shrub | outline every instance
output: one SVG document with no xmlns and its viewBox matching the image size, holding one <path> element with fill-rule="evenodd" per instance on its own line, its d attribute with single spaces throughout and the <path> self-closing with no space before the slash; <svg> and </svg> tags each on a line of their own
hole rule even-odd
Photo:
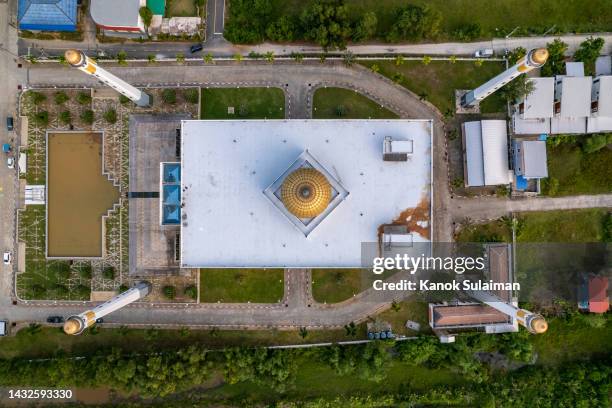
<svg viewBox="0 0 612 408">
<path fill-rule="evenodd" d="M 63 280 L 67 280 L 70 276 L 70 266 L 68 262 L 60 261 L 59 262 L 55 262 L 50 265 L 49 268 L 59 279 Z"/>
<path fill-rule="evenodd" d="M 164 286 L 162 290 L 164 295 L 166 298 L 171 300 L 175 299 L 176 295 L 176 289 L 174 286 L 168 285 L 169 286 Z"/>
<path fill-rule="evenodd" d="M 91 264 L 87 263 L 79 267 L 79 274 L 81 278 L 86 279 L 91 279 L 92 277 L 92 268 Z"/>
<path fill-rule="evenodd" d="M 584 152 L 588 154 L 593 153 L 600 150 L 608 145 L 612 143 L 612 133 L 604 134 L 606 133 L 601 133 L 592 135 L 585 140 L 582 146 Z"/>
<path fill-rule="evenodd" d="M 198 90 L 194 88 L 191 88 L 184 91 L 184 97 L 185 101 L 189 103 L 194 104 L 198 103 L 199 99 L 199 94 Z"/>
<path fill-rule="evenodd" d="M 104 112 L 103 116 L 106 122 L 110 124 L 115 124 L 117 121 L 117 114 L 115 110 L 111 108 L 108 109 L 108 110 Z"/>
<path fill-rule="evenodd" d="M 395 20 L 387 36 L 388 42 L 397 42 L 403 40 L 415 40 L 431 38 L 435 38 L 438 34 L 442 18 L 440 13 L 428 6 L 423 7 L 416 5 L 407 5 L 397 10 Z"/>
<path fill-rule="evenodd" d="M 120 95 L 119 98 L 120 103 L 123 105 L 124 105 L 130 102 L 130 99 L 124 95 Z"/>
<path fill-rule="evenodd" d="M 80 118 L 84 123 L 89 125 L 93 124 L 94 120 L 94 112 L 91 110 L 86 110 L 81 113 Z"/>
<path fill-rule="evenodd" d="M 115 278 L 115 268 L 112 266 L 107 266 L 103 268 L 102 275 L 105 279 L 112 280 Z"/>
<path fill-rule="evenodd" d="M 48 112 L 46 111 L 40 111 L 40 112 L 32 114 L 29 119 L 31 121 L 38 127 L 45 128 L 48 126 L 49 118 Z"/>
<path fill-rule="evenodd" d="M 61 124 L 67 125 L 71 124 L 71 115 L 70 111 L 61 111 L 59 115 L 59 120 Z"/>
<path fill-rule="evenodd" d="M 43 94 L 39 92 L 33 91 L 28 91 L 27 94 L 27 98 L 29 102 L 36 106 L 38 106 L 42 103 L 47 99 L 46 95 Z"/>
<path fill-rule="evenodd" d="M 169 89 L 164 89 L 162 92 L 162 99 L 164 103 L 172 105 L 176 103 L 176 90 L 171 88 Z"/>
<path fill-rule="evenodd" d="M 126 52 L 122 50 L 117 55 L 117 60 L 119 65 L 127 65 L 127 54 Z"/>
<path fill-rule="evenodd" d="M 186 287 L 184 291 L 185 296 L 186 296 L 192 299 L 197 299 L 197 287 L 194 285 L 190 285 Z"/>
<path fill-rule="evenodd" d="M 130 288 L 127 285 L 123 284 L 122 283 L 119 287 L 119 293 L 122 293 L 128 290 Z"/>
<path fill-rule="evenodd" d="M 140 15 L 147 30 L 151 23 L 153 16 L 153 14 L 151 10 L 147 7 L 140 7 L 139 11 L 139 15 Z"/>
<path fill-rule="evenodd" d="M 90 93 L 86 92 L 79 92 L 79 94 L 77 96 L 77 102 L 82 105 L 90 104 L 92 99 Z"/>
<path fill-rule="evenodd" d="M 68 101 L 70 99 L 68 95 L 64 92 L 62 91 L 60 91 L 55 93 L 54 98 L 55 102 L 57 105 L 61 105 Z"/>
</svg>

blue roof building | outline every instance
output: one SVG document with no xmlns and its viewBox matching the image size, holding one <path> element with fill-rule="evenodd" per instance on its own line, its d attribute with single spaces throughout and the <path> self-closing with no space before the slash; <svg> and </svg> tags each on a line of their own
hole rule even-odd
<svg viewBox="0 0 612 408">
<path fill-rule="evenodd" d="M 76 31 L 77 19 L 77 0 L 19 0 L 18 7 L 18 15 L 19 29 L 26 30 L 65 31 Z"/>
</svg>

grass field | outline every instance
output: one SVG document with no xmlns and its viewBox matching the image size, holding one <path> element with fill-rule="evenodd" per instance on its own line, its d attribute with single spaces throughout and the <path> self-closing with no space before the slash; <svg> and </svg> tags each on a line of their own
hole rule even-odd
<svg viewBox="0 0 612 408">
<path fill-rule="evenodd" d="M 401 65 L 396 65 L 395 61 L 381 61 L 362 61 L 361 64 L 369 68 L 376 64 L 379 68 L 381 74 L 391 79 L 399 81 L 398 83 L 435 105 L 443 113 L 454 112 L 454 90 L 459 89 L 472 89 L 503 71 L 505 66 L 502 62 L 485 61 L 481 66 L 477 66 L 474 62 L 460 61 L 453 63 L 449 61 L 433 61 L 426 65 L 419 61 L 412 60 L 406 61 Z M 481 112 L 486 113 L 501 112 L 505 111 L 505 103 L 496 93 L 485 99 L 481 106 Z"/>
<path fill-rule="evenodd" d="M 363 291 L 362 273 L 362 269 L 312 269 L 312 293 L 315 301 L 322 303 L 335 303 L 350 299 L 353 295 Z"/>
<path fill-rule="evenodd" d="M 544 242 L 557 243 L 572 243 L 601 242 L 603 233 L 603 224 L 607 211 L 603 209 L 587 209 L 583 210 L 565 210 L 522 213 L 518 215 L 519 223 L 517 234 L 517 243 L 540 243 Z M 501 219 L 485 223 L 470 225 L 462 229 L 455 238 L 459 242 L 512 242 L 511 229 L 509 223 Z"/>
<path fill-rule="evenodd" d="M 370 99 L 354 91 L 341 88 L 321 88 L 315 91 L 313 99 L 313 118 L 318 119 L 377 119 L 398 118 L 398 115 L 386 109 Z"/>
<path fill-rule="evenodd" d="M 285 115 L 285 99 L 283 91 L 278 88 L 202 88 L 201 117 L 203 119 L 284 119 Z M 234 108 L 234 114 L 228 113 L 228 108 Z"/>
<path fill-rule="evenodd" d="M 185 17 L 196 16 L 196 0 L 168 0 L 166 7 L 166 17 Z"/>
<path fill-rule="evenodd" d="M 378 19 L 378 35 L 383 37 L 394 21 L 396 9 L 409 3 L 422 5 L 426 4 L 440 12 L 442 16 L 439 40 L 451 38 L 454 31 L 470 23 L 477 23 L 482 29 L 482 38 L 502 37 L 518 27 L 514 34 L 543 33 L 553 27 L 553 32 L 585 32 L 612 31 L 611 9 L 609 0 L 578 0 L 563 2 L 562 8 L 557 0 L 413 0 L 408 2 L 404 0 L 345 0 L 350 16 L 355 19 L 366 11 L 375 11 Z M 299 15 L 313 0 L 273 0 L 278 15 Z"/>
<path fill-rule="evenodd" d="M 276 303 L 282 300 L 284 293 L 284 271 L 281 269 L 200 269 L 200 301 L 203 303 L 222 302 L 229 303 L 244 303 L 248 302 L 257 303 Z"/>
<path fill-rule="evenodd" d="M 566 195 L 589 194 L 608 193 L 612 191 L 612 149 L 604 148 L 596 152 L 588 154 L 584 153 L 578 144 L 569 143 L 554 147 L 549 146 L 547 151 L 549 179 L 554 179 L 558 180 L 558 187 L 553 195 L 561 196 Z"/>
</svg>

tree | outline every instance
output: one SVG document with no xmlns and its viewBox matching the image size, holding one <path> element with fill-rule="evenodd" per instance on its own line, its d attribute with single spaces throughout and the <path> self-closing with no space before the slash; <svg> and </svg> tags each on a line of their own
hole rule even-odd
<svg viewBox="0 0 612 408">
<path fill-rule="evenodd" d="M 274 62 L 274 52 L 270 51 L 269 51 L 265 53 L 265 57 L 266 61 L 270 62 Z"/>
<path fill-rule="evenodd" d="M 153 54 L 149 54 L 147 57 L 149 63 L 154 64 L 152 63 L 156 63 L 156 56 Z"/>
<path fill-rule="evenodd" d="M 81 265 L 78 269 L 80 277 L 88 280 L 92 278 L 92 267 L 90 263 L 86 263 L 86 264 Z"/>
<path fill-rule="evenodd" d="M 117 114 L 115 110 L 115 109 L 110 108 L 104 112 L 103 117 L 107 123 L 111 124 L 115 124 L 117 121 Z"/>
<path fill-rule="evenodd" d="M 212 64 L 214 62 L 213 57 L 211 53 L 208 53 L 203 56 L 204 63 L 205 62 L 207 64 Z"/>
<path fill-rule="evenodd" d="M 424 56 L 421 61 L 423 65 L 429 65 L 431 63 L 432 59 L 430 56 Z"/>
<path fill-rule="evenodd" d="M 239 53 L 238 53 L 233 56 L 233 57 L 236 62 L 241 62 L 243 58 L 243 56 Z"/>
<path fill-rule="evenodd" d="M 176 56 L 176 61 L 179 63 L 184 63 L 185 61 L 185 55 L 182 53 L 178 53 Z"/>
<path fill-rule="evenodd" d="M 351 29 L 348 16 L 348 9 L 342 0 L 315 0 L 308 8 L 303 11 L 300 18 L 304 33 L 305 39 L 314 41 L 326 50 L 335 48 L 344 49 L 346 46 L 346 41 L 351 35 Z"/>
<path fill-rule="evenodd" d="M 353 53 L 349 51 L 348 51 L 343 54 L 343 60 L 344 64 L 348 66 L 352 66 L 354 63 L 356 59 Z"/>
<path fill-rule="evenodd" d="M 198 103 L 199 99 L 199 94 L 198 89 L 192 88 L 190 88 L 185 90 L 183 94 L 184 96 L 185 101 L 191 104 L 195 104 Z"/>
<path fill-rule="evenodd" d="M 48 126 L 49 120 L 49 116 L 48 112 L 43 110 L 36 113 L 31 114 L 29 118 L 29 120 L 33 123 L 38 127 L 42 128 L 46 128 Z"/>
<path fill-rule="evenodd" d="M 400 66 L 404 64 L 405 62 L 405 58 L 401 55 L 397 55 L 395 59 L 395 64 L 396 66 Z"/>
<path fill-rule="evenodd" d="M 162 99 L 164 103 L 172 105 L 176 104 L 176 90 L 172 88 L 167 88 L 162 91 Z"/>
<path fill-rule="evenodd" d="M 372 64 L 370 67 L 371 71 L 375 73 L 376 73 L 380 72 L 380 68 L 378 64 Z"/>
<path fill-rule="evenodd" d="M 94 120 L 94 112 L 91 110 L 85 110 L 81 113 L 80 117 L 81 121 L 89 125 L 93 124 Z"/>
<path fill-rule="evenodd" d="M 357 328 L 354 322 L 351 321 L 349 324 L 344 326 L 346 333 L 347 336 L 355 337 L 357 334 Z"/>
<path fill-rule="evenodd" d="M 112 266 L 105 266 L 102 271 L 102 275 L 104 279 L 113 280 L 115 277 L 115 268 Z"/>
<path fill-rule="evenodd" d="M 118 52 L 117 57 L 117 61 L 119 65 L 127 65 L 127 53 L 123 50 L 122 50 Z"/>
<path fill-rule="evenodd" d="M 502 87 L 499 92 L 503 99 L 510 103 L 517 101 L 522 101 L 530 94 L 535 90 L 534 82 L 529 79 L 526 75 L 521 75 Z"/>
<path fill-rule="evenodd" d="M 596 152 L 602 149 L 608 145 L 612 143 L 612 133 L 600 133 L 598 134 L 594 134 L 585 139 L 582 145 L 583 151 L 588 154 Z"/>
<path fill-rule="evenodd" d="M 38 106 L 47 100 L 47 96 L 39 92 L 33 91 L 28 91 L 26 95 L 29 102 L 35 106 Z"/>
<path fill-rule="evenodd" d="M 579 48 L 574 54 L 574 60 L 583 62 L 585 69 L 585 75 L 594 75 L 595 71 L 595 62 L 597 58 L 600 54 L 604 44 L 603 38 L 596 38 L 590 37 L 581 43 Z"/>
<path fill-rule="evenodd" d="M 125 105 L 129 103 L 130 101 L 130 99 L 124 95 L 122 93 L 119 97 L 119 101 L 121 105 Z"/>
<path fill-rule="evenodd" d="M 51 264 L 48 269 L 54 274 L 55 274 L 57 278 L 64 281 L 70 278 L 71 273 L 70 269 L 70 265 L 68 262 L 62 261 L 58 261 Z"/>
<path fill-rule="evenodd" d="M 90 104 L 92 99 L 90 93 L 86 92 L 79 92 L 77 96 L 77 102 L 81 105 L 83 105 Z"/>
<path fill-rule="evenodd" d="M 70 111 L 66 111 L 68 110 L 60 112 L 58 118 L 61 124 L 66 125 L 70 125 L 71 123 L 71 115 Z"/>
<path fill-rule="evenodd" d="M 301 63 L 303 61 L 304 57 L 304 55 L 300 53 L 291 52 L 291 56 L 296 62 Z"/>
<path fill-rule="evenodd" d="M 192 299 L 197 299 L 197 295 L 198 295 L 197 291 L 197 287 L 194 285 L 190 285 L 186 287 L 184 291 L 185 296 L 186 296 Z"/>
<path fill-rule="evenodd" d="M 416 5 L 407 5 L 398 9 L 397 8 L 395 20 L 387 36 L 387 40 L 391 42 L 397 42 L 403 40 L 412 40 L 431 39 L 436 37 L 439 31 L 442 18 L 439 12 L 428 6 L 423 7 Z"/>
<path fill-rule="evenodd" d="M 375 12 L 365 12 L 361 17 L 361 18 L 354 28 L 352 35 L 352 40 L 355 42 L 365 41 L 370 39 L 374 37 L 376 33 L 377 27 L 378 22 L 377 17 Z"/>
<path fill-rule="evenodd" d="M 229 7 L 229 17 L 225 25 L 224 38 L 233 43 L 240 43 L 245 44 L 261 42 L 265 39 L 266 30 L 272 22 L 274 7 L 270 0 L 232 0 Z"/>
<path fill-rule="evenodd" d="M 164 295 L 167 299 L 171 300 L 175 299 L 176 295 L 176 289 L 174 286 L 168 285 L 163 287 L 162 291 Z"/>
<path fill-rule="evenodd" d="M 418 366 L 422 365 L 430 359 L 433 355 L 442 351 L 435 338 L 431 337 L 420 337 L 414 340 L 409 340 L 395 343 L 395 349 L 401 361 Z"/>
<path fill-rule="evenodd" d="M 306 328 L 307 327 L 300 327 L 299 332 L 300 338 L 301 336 L 304 340 L 308 335 L 308 332 Z"/>
<path fill-rule="evenodd" d="M 541 75 L 547 77 L 564 74 L 565 72 L 565 54 L 567 51 L 568 45 L 559 39 L 555 39 L 552 43 L 547 43 L 547 49 L 549 53 L 548 59 L 546 63 L 541 69 Z"/>
<path fill-rule="evenodd" d="M 139 12 L 139 14 L 143 21 L 145 28 L 147 30 L 147 34 L 152 21 L 153 15 L 152 11 L 147 7 L 140 7 Z"/>
<path fill-rule="evenodd" d="M 68 101 L 70 99 L 66 93 L 62 91 L 61 91 L 54 93 L 54 100 L 57 105 L 61 105 Z"/>
<path fill-rule="evenodd" d="M 457 40 L 462 41 L 471 41 L 478 38 L 482 36 L 482 30 L 481 26 L 477 23 L 470 23 L 462 25 L 458 28 L 454 30 L 452 34 Z"/>
<path fill-rule="evenodd" d="M 526 55 L 527 51 L 524 47 L 517 47 L 508 53 L 507 56 L 508 64 L 511 66 L 515 65 L 518 61 Z"/>
<path fill-rule="evenodd" d="M 280 19 L 272 23 L 267 27 L 266 32 L 266 36 L 269 40 L 281 42 L 290 42 L 294 40 L 298 29 L 297 24 L 291 17 L 286 16 L 282 16 Z"/>
</svg>

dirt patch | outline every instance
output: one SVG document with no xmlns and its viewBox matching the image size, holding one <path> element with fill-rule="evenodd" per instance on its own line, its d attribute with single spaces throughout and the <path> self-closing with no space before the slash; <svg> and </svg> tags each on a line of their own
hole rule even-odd
<svg viewBox="0 0 612 408">
<path fill-rule="evenodd" d="M 400 213 L 398 217 L 390 224 L 381 225 L 378 229 L 379 244 L 382 239 L 383 230 L 386 225 L 403 225 L 407 226 L 409 232 L 416 232 L 426 239 L 430 239 L 430 228 L 431 224 L 430 207 L 430 200 L 426 197 L 422 197 L 416 207 L 406 209 Z"/>
<path fill-rule="evenodd" d="M 118 202 L 119 196 L 118 190 L 102 173 L 102 135 L 98 133 L 49 133 L 48 140 L 48 249 L 48 257 L 102 257 L 102 216 Z"/>
</svg>

